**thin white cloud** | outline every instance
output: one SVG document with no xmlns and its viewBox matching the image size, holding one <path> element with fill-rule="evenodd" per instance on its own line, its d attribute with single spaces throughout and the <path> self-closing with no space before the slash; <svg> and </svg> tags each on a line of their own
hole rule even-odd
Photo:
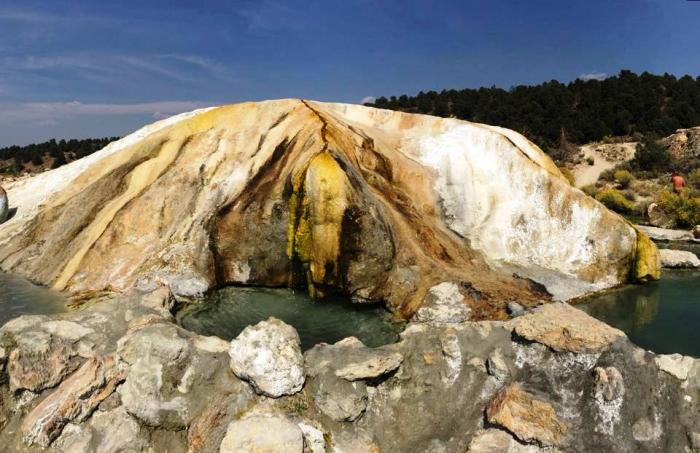
<svg viewBox="0 0 700 453">
<path fill-rule="evenodd" d="M 578 76 L 578 79 L 585 81 L 594 80 L 602 81 L 609 77 L 610 76 L 606 73 L 600 72 L 596 73 L 585 73 Z"/>
<path fill-rule="evenodd" d="M 100 116 L 143 115 L 160 118 L 213 105 L 211 103 L 196 101 L 168 101 L 145 103 L 117 104 L 82 103 L 74 101 L 59 103 L 54 102 L 40 103 L 8 103 L 0 104 L 0 124 L 8 124 L 22 122 L 30 122 L 38 124 L 54 124 L 63 118 L 85 116 Z"/>
<path fill-rule="evenodd" d="M 297 8 L 290 7 L 282 2 L 271 0 L 263 0 L 247 8 L 242 8 L 237 12 L 247 21 L 249 30 L 255 32 L 266 32 L 297 29 L 302 29 L 306 27 L 306 22 L 305 15 Z"/>
<path fill-rule="evenodd" d="M 377 99 L 373 96 L 366 96 L 362 98 L 360 102 L 361 104 L 370 103 L 374 103 L 376 100 Z"/>
<path fill-rule="evenodd" d="M 222 64 L 197 55 L 163 54 L 134 56 L 124 55 L 109 55 L 85 53 L 52 55 L 28 55 L 20 57 L 0 57 L 0 74 L 13 75 L 17 78 L 22 79 L 21 74 L 26 73 L 38 74 L 53 70 L 75 72 L 75 77 L 90 79 L 97 78 L 104 81 L 112 79 L 126 73 L 146 73 L 182 82 L 200 82 L 204 74 L 218 79 L 231 81 L 235 79 L 235 74 L 231 69 Z"/>
</svg>

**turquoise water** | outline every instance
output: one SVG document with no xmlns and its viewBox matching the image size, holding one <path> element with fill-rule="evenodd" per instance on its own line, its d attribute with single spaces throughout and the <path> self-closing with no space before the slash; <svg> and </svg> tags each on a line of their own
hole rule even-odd
<svg viewBox="0 0 700 453">
<path fill-rule="evenodd" d="M 312 300 L 307 294 L 286 289 L 277 289 L 230 287 L 216 291 L 200 303 L 186 308 L 178 314 L 178 319 L 183 327 L 203 335 L 214 335 L 229 341 L 234 338 L 247 326 L 254 324 L 273 316 L 293 326 L 299 333 L 303 349 L 305 350 L 320 342 L 332 343 L 350 336 L 356 336 L 368 346 L 373 347 L 396 342 L 403 325 L 392 320 L 390 315 L 385 309 L 375 306 L 353 304 L 344 298 L 332 297 L 321 300 Z"/>
<path fill-rule="evenodd" d="M 61 293 L 42 287 L 35 285 L 23 278 L 0 272 L 0 326 L 4 325 L 7 321 L 21 315 L 30 314 L 47 314 L 58 313 L 66 311 L 66 299 Z"/>
<path fill-rule="evenodd" d="M 624 331 L 633 342 L 642 347 L 657 353 L 678 353 L 700 357 L 700 295 L 700 270 L 663 270 L 661 281 L 637 286 L 629 286 L 595 298 L 578 306 L 593 316 Z"/>
</svg>

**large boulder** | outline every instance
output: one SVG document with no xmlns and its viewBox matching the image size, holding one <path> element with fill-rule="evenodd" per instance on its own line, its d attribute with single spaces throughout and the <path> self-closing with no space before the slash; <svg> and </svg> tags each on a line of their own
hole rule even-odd
<svg viewBox="0 0 700 453">
<path fill-rule="evenodd" d="M 666 213 L 658 203 L 651 203 L 647 209 L 647 216 L 649 220 L 649 224 L 655 227 L 666 229 L 674 228 L 676 222 L 666 214 Z"/>
<path fill-rule="evenodd" d="M 339 292 L 358 302 L 382 301 L 408 318 L 419 308 L 430 288 L 449 280 L 479 298 L 471 316 L 478 319 L 505 314 L 505 301 L 516 300 L 528 306 L 547 298 L 566 299 L 624 283 L 638 266 L 640 261 L 654 260 L 654 253 L 638 253 L 639 235 L 628 222 L 570 185 L 548 156 L 523 136 L 506 129 L 456 120 L 388 111 L 361 106 L 293 100 L 229 105 L 182 114 L 150 125 L 88 157 L 13 184 L 9 194 L 18 214 L 0 227 L 0 267 L 58 289 L 76 292 L 132 288 L 153 290 L 158 279 L 167 281 L 175 295 L 197 295 L 224 284 L 303 285 L 316 297 Z"/>
<path fill-rule="evenodd" d="M 253 326 L 246 327 L 240 335 L 231 341 L 229 352 L 231 368 L 236 376 L 249 382 L 256 392 L 272 397 L 279 397 L 283 395 L 291 395 L 300 391 L 304 383 L 304 359 L 301 351 L 299 335 L 294 328 L 279 320 L 272 317 Z"/>
</svg>

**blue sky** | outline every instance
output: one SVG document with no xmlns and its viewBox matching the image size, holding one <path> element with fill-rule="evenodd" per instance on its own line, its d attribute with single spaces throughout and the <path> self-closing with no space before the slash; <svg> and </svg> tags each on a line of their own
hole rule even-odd
<svg viewBox="0 0 700 453">
<path fill-rule="evenodd" d="M 156 119 L 206 105 L 286 97 L 301 97 L 327 101 L 358 102 L 368 96 L 395 95 L 433 89 L 533 84 L 552 79 L 567 81 L 580 77 L 603 77 L 623 69 L 700 76 L 700 2 L 677 0 L 535 0 L 433 1 L 429 0 L 221 1 L 64 1 L 0 0 L 0 145 L 33 143 L 49 138 L 122 135 Z"/>
</svg>

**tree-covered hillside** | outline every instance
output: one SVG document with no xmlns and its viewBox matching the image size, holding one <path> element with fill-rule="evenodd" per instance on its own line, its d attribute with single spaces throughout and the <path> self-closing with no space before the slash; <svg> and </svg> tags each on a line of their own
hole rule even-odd
<svg viewBox="0 0 700 453">
<path fill-rule="evenodd" d="M 680 78 L 667 74 L 660 76 L 645 72 L 639 75 L 624 69 L 616 76 L 601 80 L 576 80 L 567 84 L 553 81 L 534 86 L 517 86 L 507 90 L 495 87 L 487 88 L 420 92 L 417 96 L 379 97 L 372 105 L 376 107 L 457 118 L 507 127 L 519 131 L 549 152 L 566 141 L 580 144 L 601 139 L 607 136 L 629 136 L 637 134 L 664 136 L 673 133 L 676 129 L 700 125 L 700 77 L 684 76 Z"/>
<path fill-rule="evenodd" d="M 111 142 L 118 139 L 118 137 L 61 140 L 52 139 L 46 142 L 24 146 L 13 146 L 0 148 L 0 173 L 21 173 L 25 171 L 33 172 L 58 167 L 74 160 L 84 157 L 101 149 Z"/>
</svg>

